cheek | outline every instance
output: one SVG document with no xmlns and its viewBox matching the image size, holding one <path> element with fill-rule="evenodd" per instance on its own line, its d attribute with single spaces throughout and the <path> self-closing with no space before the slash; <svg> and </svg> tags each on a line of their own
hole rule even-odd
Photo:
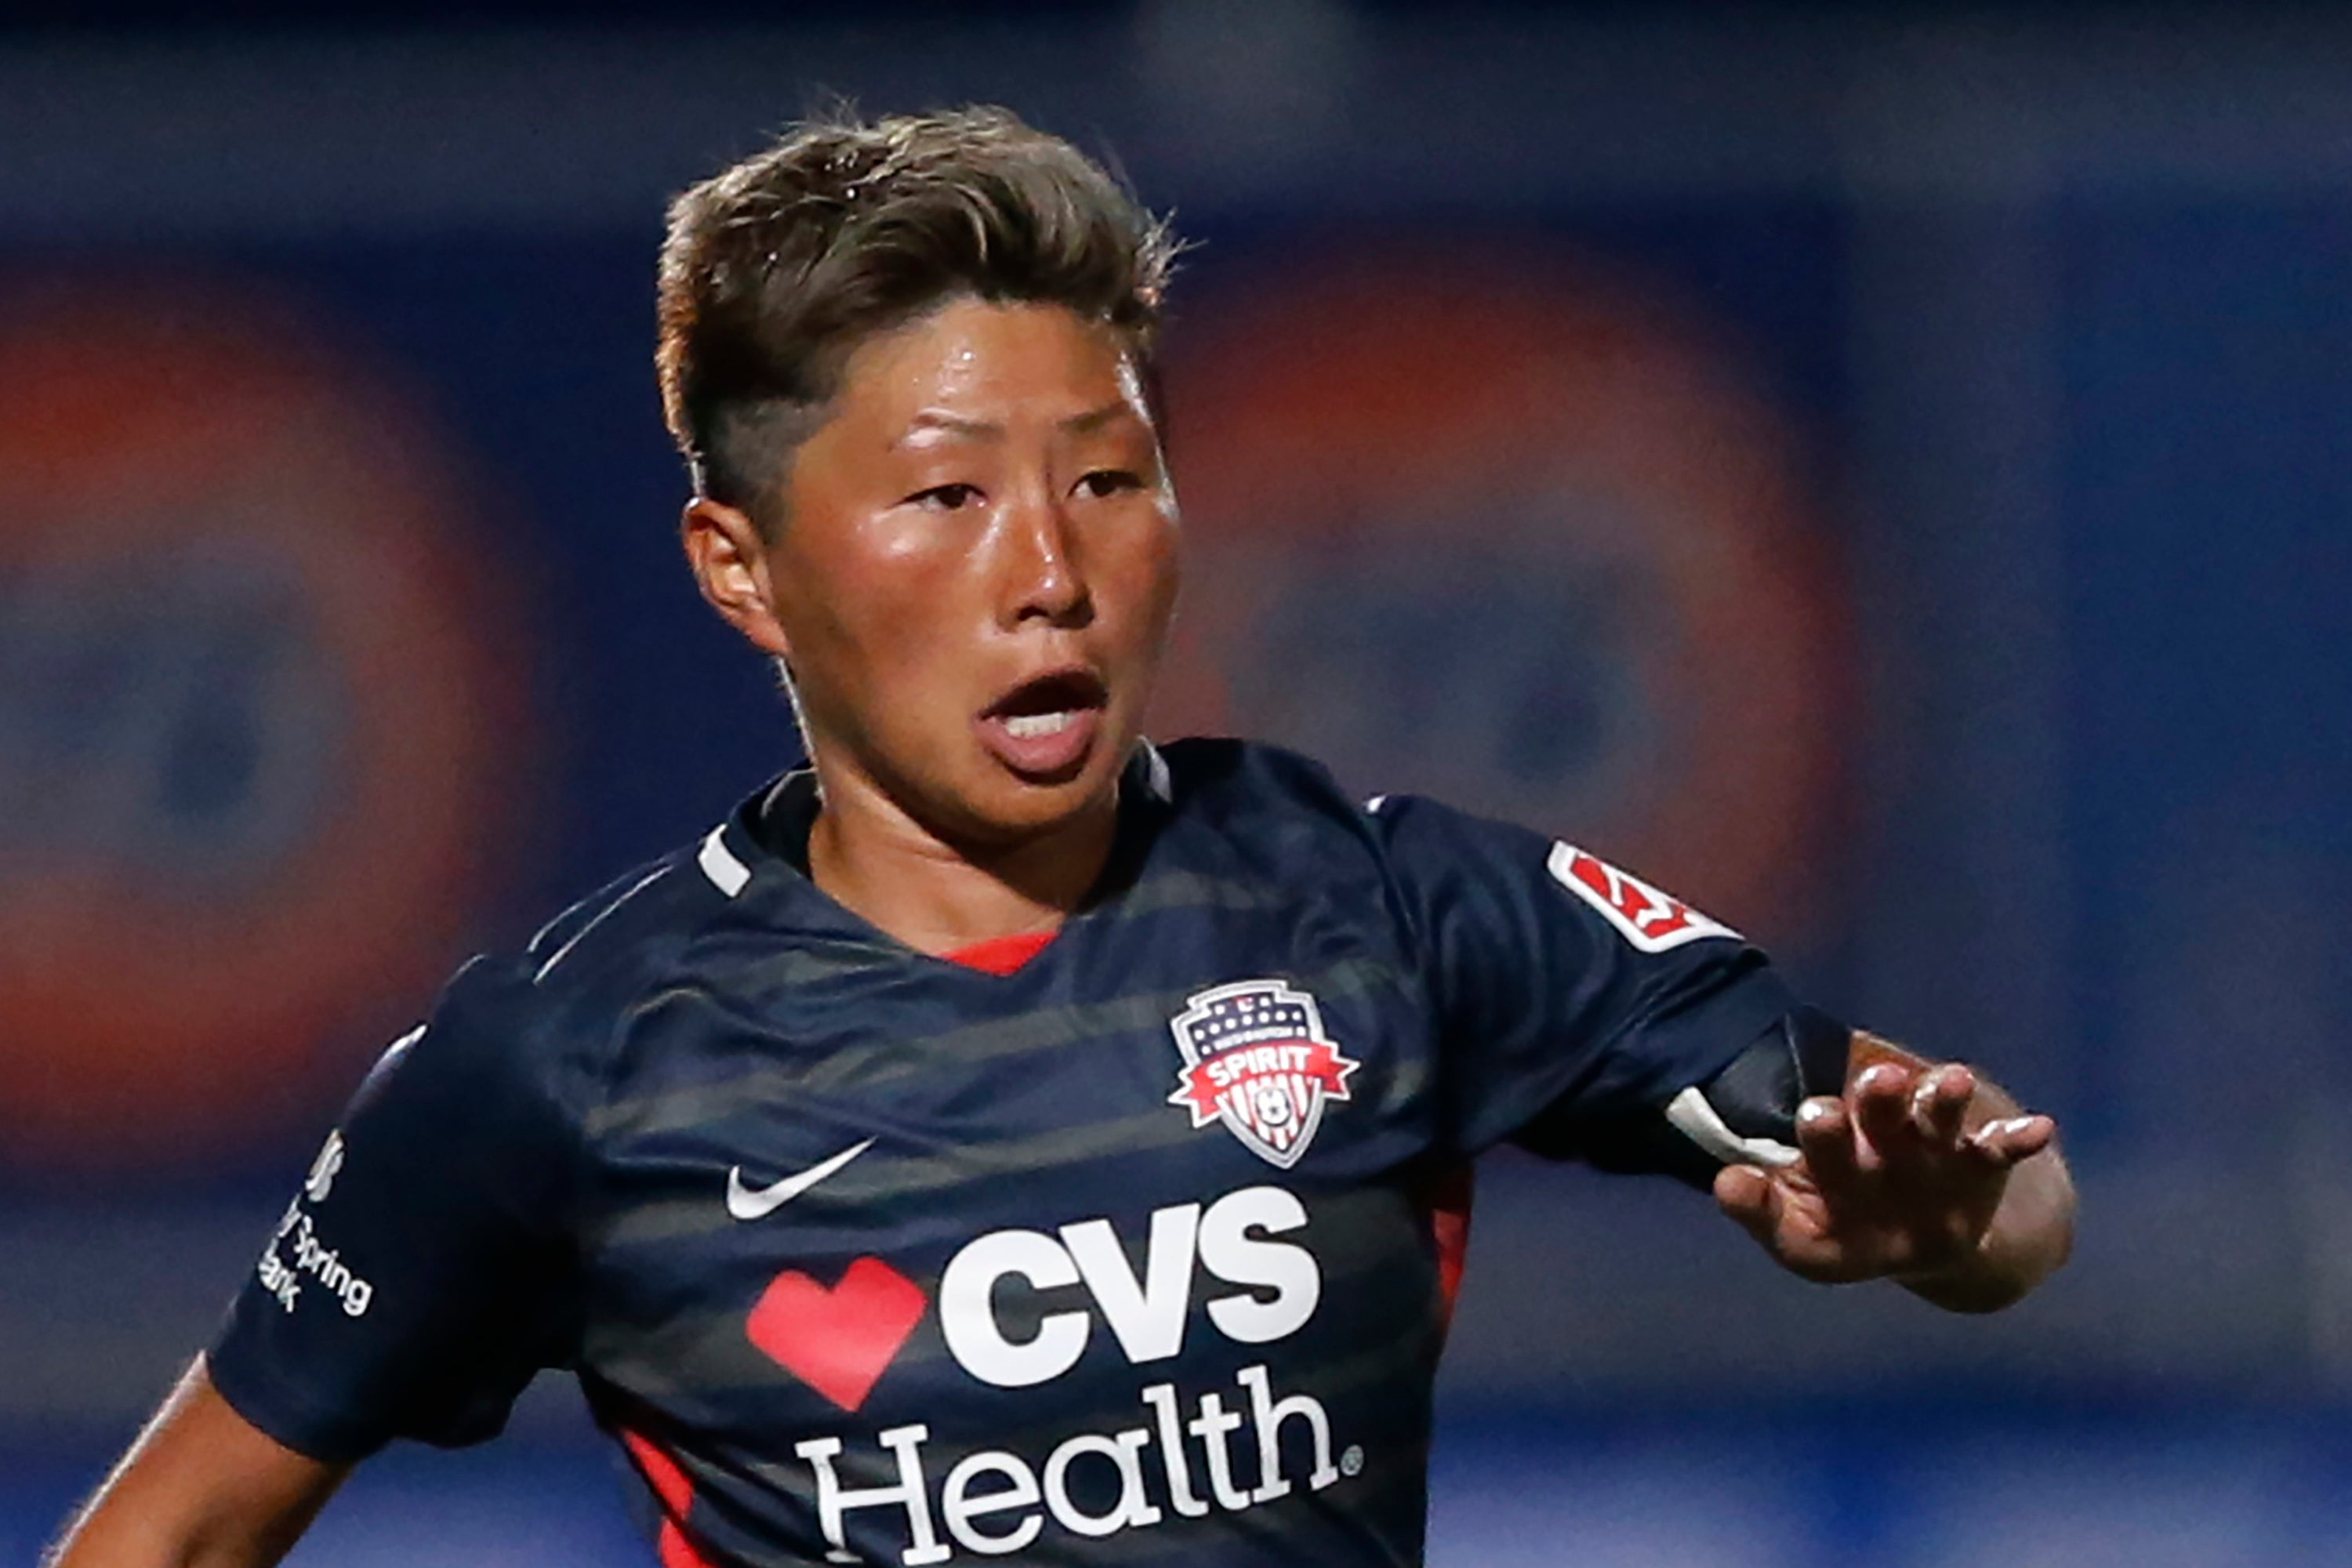
<svg viewBox="0 0 2352 1568">
<path fill-rule="evenodd" d="M 1179 531 L 1172 520 L 1169 520 L 1155 532 L 1151 580 L 1151 595 L 1147 613 L 1151 654 L 1156 658 L 1165 642 L 1181 585 L 1182 562 Z"/>
<path fill-rule="evenodd" d="M 1148 517 L 1138 519 L 1136 527 L 1119 531 L 1111 573 L 1118 600 L 1132 632 L 1143 637 L 1152 637 L 1168 620 L 1180 585 L 1181 565 L 1178 528 L 1171 517 L 1155 508 Z"/>
<path fill-rule="evenodd" d="M 885 757 L 898 776 L 929 772 L 936 765 L 927 762 L 960 726 L 969 694 L 959 679 L 966 662 L 945 636 L 935 605 L 930 614 L 919 614 L 908 601 L 879 602 L 870 597 L 834 620 L 837 628 L 820 658 L 795 668 L 804 710 L 821 735 L 845 742 L 876 766 Z"/>
<path fill-rule="evenodd" d="M 939 549 L 935 531 L 911 526 L 877 527 L 860 531 L 856 551 L 782 566 L 780 580 L 792 585 L 780 596 L 790 612 L 784 627 L 794 647 L 793 663 L 807 695 L 834 698 L 843 707 L 866 710 L 887 724 L 890 714 L 922 703 L 935 681 L 952 620 L 940 608 L 955 593 L 954 558 Z"/>
<path fill-rule="evenodd" d="M 950 697 L 950 680 L 970 638 L 958 637 L 953 618 L 943 612 L 942 594 L 925 590 L 919 578 L 894 583 L 887 595 L 869 595 L 857 608 L 858 626 L 847 652 L 855 665 L 852 672 L 877 710 L 877 721 L 886 727 L 892 718 L 937 705 Z"/>
<path fill-rule="evenodd" d="M 955 530 L 943 526 L 939 520 L 919 511 L 895 510 L 862 523 L 854 537 L 856 555 L 872 564 L 871 569 L 903 576 L 935 572 L 942 568 L 956 552 Z"/>
<path fill-rule="evenodd" d="M 1174 603 L 1181 591 L 1183 563 L 1181 527 L 1171 514 L 1163 518 L 1156 537 L 1160 559 L 1159 577 L 1163 612 Z"/>
</svg>

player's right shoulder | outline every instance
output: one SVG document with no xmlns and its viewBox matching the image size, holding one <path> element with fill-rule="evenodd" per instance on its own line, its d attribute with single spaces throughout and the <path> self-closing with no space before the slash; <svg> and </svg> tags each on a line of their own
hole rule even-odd
<svg viewBox="0 0 2352 1568">
<path fill-rule="evenodd" d="M 537 991 L 571 985 L 592 973 L 601 963 L 625 956 L 682 923 L 698 921 L 707 906 L 692 882 L 679 877 L 687 852 L 680 850 L 633 868 L 562 910 L 541 927 L 513 963 L 514 977 Z"/>
<path fill-rule="evenodd" d="M 589 993 L 609 994 L 661 970 L 733 910 L 751 874 L 748 860 L 757 853 L 746 841 L 740 812 L 692 842 L 625 873 L 548 921 L 527 945 L 514 967 L 524 984 L 553 998 Z"/>
<path fill-rule="evenodd" d="M 558 1098 L 593 1097 L 604 1051 L 632 1004 L 676 971 L 680 957 L 730 907 L 749 874 L 727 835 L 741 831 L 731 820 L 686 846 L 622 874 L 548 921 L 521 950 L 478 954 L 446 984 L 420 1034 L 433 1041 L 432 1055 L 449 1064 L 454 1058 L 483 1058 L 478 1066 L 506 1077 L 532 1079 Z"/>
</svg>

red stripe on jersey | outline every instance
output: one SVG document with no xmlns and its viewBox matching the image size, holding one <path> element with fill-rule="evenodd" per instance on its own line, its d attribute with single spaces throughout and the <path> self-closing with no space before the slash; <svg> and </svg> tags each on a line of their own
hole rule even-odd
<svg viewBox="0 0 2352 1568">
<path fill-rule="evenodd" d="M 1057 931 L 1052 930 L 988 939 L 940 955 L 949 961 L 996 975 L 1008 975 L 1017 971 L 1052 942 Z"/>
<path fill-rule="evenodd" d="M 1474 1167 L 1466 1162 L 1440 1177 L 1430 1198 L 1430 1224 L 1436 1248 L 1444 1317 L 1449 1324 L 1462 1282 L 1466 1258 L 1474 1190 Z"/>
<path fill-rule="evenodd" d="M 643 1435 L 620 1427 L 617 1434 L 660 1503 L 665 1514 L 658 1535 L 657 1549 L 660 1568 L 711 1568 L 711 1564 L 699 1553 L 680 1528 L 693 1503 L 692 1483 L 675 1460 Z"/>
</svg>

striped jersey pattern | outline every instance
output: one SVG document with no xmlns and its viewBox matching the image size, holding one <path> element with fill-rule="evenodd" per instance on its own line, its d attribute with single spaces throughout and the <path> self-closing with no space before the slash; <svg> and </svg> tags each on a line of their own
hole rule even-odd
<svg viewBox="0 0 2352 1568">
<path fill-rule="evenodd" d="M 326 1460 L 356 1460 L 398 1436 L 455 1446 L 488 1438 L 538 1370 L 567 1368 L 634 1468 L 665 1567 L 833 1563 L 1409 1564 L 1420 1563 L 1432 1390 L 1458 1257 L 1466 1162 L 1515 1138 L 1557 1155 L 1655 1108 L 1726 1065 L 1792 1005 L 1764 957 L 1736 934 L 1570 847 L 1407 796 L 1359 805 L 1303 758 L 1234 741 L 1142 747 L 1122 779 L 1119 837 L 1096 892 L 1053 936 L 940 959 L 912 951 L 832 901 L 804 872 L 814 780 L 788 774 L 702 838 L 567 911 L 521 952 L 472 962 L 365 1081 L 234 1303 L 209 1364 L 221 1394 L 279 1442 Z"/>
</svg>

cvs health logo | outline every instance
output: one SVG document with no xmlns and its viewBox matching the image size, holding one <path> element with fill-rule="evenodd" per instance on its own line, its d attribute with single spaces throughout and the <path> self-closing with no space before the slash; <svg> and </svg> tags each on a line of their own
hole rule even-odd
<svg viewBox="0 0 2352 1568">
<path fill-rule="evenodd" d="M 1360 1447 L 1336 1448 L 1329 1412 L 1311 1392 L 1277 1393 L 1267 1363 L 1239 1368 L 1230 1386 L 1185 1391 L 1168 1376 L 1138 1388 L 1133 1406 L 1087 1412 L 1086 1426 L 1029 1453 L 991 1448 L 966 1453 L 939 1475 L 927 1457 L 929 1424 L 916 1420 L 875 1432 L 856 1470 L 841 1465 L 850 1438 L 836 1434 L 802 1438 L 792 1451 L 810 1468 L 818 1527 L 832 1563 L 897 1560 L 907 1568 L 945 1563 L 961 1550 L 992 1557 L 1027 1551 L 1049 1527 L 1087 1539 L 1254 1508 L 1361 1473 Z M 1045 1384 L 1072 1371 L 1101 1329 L 1136 1366 L 1179 1357 L 1200 1291 L 1208 1326 L 1229 1341 L 1259 1345 L 1293 1335 L 1310 1321 L 1321 1299 L 1320 1267 L 1305 1245 L 1279 1238 L 1307 1225 L 1304 1205 L 1282 1188 L 1257 1186 L 1154 1211 L 1142 1236 L 1139 1268 L 1110 1219 L 1088 1217 L 1047 1230 L 1002 1229 L 971 1239 L 950 1258 L 940 1279 L 938 1303 L 944 1341 L 956 1363 L 981 1382 L 1006 1390 Z M 836 1405 L 854 1411 L 904 1344 L 928 1306 L 919 1287 L 878 1258 L 855 1261 L 831 1293 L 800 1273 L 782 1275 L 753 1315 L 752 1339 Z M 1082 1286 L 1086 1302 L 1007 1323 L 999 1300 Z M 780 1345 L 762 1338 L 762 1318 L 774 1300 L 777 1333 L 820 1321 L 831 1361 L 798 1338 Z M 1303 1436 L 1305 1468 L 1286 1472 L 1281 1435 L 1287 1426 Z M 853 1484 L 879 1468 L 895 1480 Z M 847 1541 L 854 1519 L 865 1538 L 854 1551 Z M 815 1358 L 799 1365 L 785 1352 L 805 1349 Z M 848 1365 L 842 1346 L 860 1346 Z"/>
<path fill-rule="evenodd" d="M 1271 1185 L 1238 1189 L 1209 1204 L 1191 1203 L 1160 1208 L 1150 1217 L 1139 1273 L 1111 1220 L 1097 1217 L 1065 1224 L 1053 1232 L 1008 1228 L 977 1237 L 951 1257 L 940 1278 L 938 1303 L 945 1344 L 959 1365 L 981 1382 L 1001 1388 L 1028 1387 L 1059 1378 L 1077 1363 L 1099 1326 L 1107 1329 L 1132 1364 L 1172 1359 L 1181 1352 L 1200 1273 L 1222 1285 L 1205 1304 L 1208 1322 L 1227 1339 L 1243 1343 L 1266 1343 L 1294 1333 L 1312 1318 L 1320 1299 L 1320 1272 L 1313 1254 L 1298 1243 L 1274 1239 L 1306 1226 L 1307 1212 L 1296 1195 Z M 754 1344 L 836 1406 L 856 1412 L 918 1327 L 929 1306 L 921 1287 L 881 1258 L 861 1258 L 829 1289 L 799 1269 L 780 1273 L 751 1311 L 745 1330 Z M 1047 1313 L 1022 1338 L 1006 1328 L 997 1308 L 1010 1280 L 1035 1292 L 1084 1285 L 1091 1305 Z"/>
<path fill-rule="evenodd" d="M 998 1387 L 1027 1387 L 1062 1376 L 1082 1357 L 1099 1320 L 1134 1365 L 1171 1359 L 1181 1353 L 1198 1271 L 1235 1289 L 1211 1296 L 1205 1309 L 1210 1323 L 1228 1339 L 1244 1343 L 1271 1342 L 1295 1332 L 1310 1320 L 1320 1299 L 1320 1275 L 1315 1257 L 1302 1245 L 1270 1238 L 1303 1227 L 1308 1219 L 1299 1199 L 1278 1187 L 1255 1186 L 1229 1194 L 1206 1206 L 1194 1203 L 1161 1208 L 1151 1215 L 1139 1277 L 1110 1221 L 1097 1217 L 1062 1226 L 1055 1234 L 1017 1229 L 989 1233 L 966 1245 L 947 1265 L 939 1289 L 941 1326 L 950 1353 L 972 1376 Z M 1015 1278 L 1040 1290 L 1084 1284 L 1094 1308 L 1047 1313 L 1026 1340 L 1009 1337 L 994 1309 L 1001 1281 Z"/>
</svg>

